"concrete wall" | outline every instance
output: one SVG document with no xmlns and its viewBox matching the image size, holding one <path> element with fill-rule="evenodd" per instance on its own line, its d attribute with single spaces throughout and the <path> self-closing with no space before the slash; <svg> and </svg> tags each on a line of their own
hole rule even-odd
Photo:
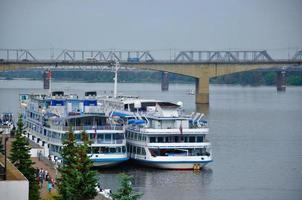
<svg viewBox="0 0 302 200">
<path fill-rule="evenodd" d="M 44 149 L 40 148 L 32 148 L 30 151 L 31 158 L 32 157 L 38 157 L 39 153 L 38 155 L 38 152 L 41 152 L 41 156 L 44 156 Z"/>
<path fill-rule="evenodd" d="M 29 190 L 29 184 L 27 180 L 19 181 L 21 180 L 16 181 L 12 180 L 7 180 L 9 181 L 0 181 L 0 199 L 7 200 L 28 200 Z"/>
</svg>

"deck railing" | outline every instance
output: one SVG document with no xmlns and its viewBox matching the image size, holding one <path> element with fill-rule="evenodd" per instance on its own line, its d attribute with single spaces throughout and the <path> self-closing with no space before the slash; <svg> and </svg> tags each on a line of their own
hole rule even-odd
<svg viewBox="0 0 302 200">
<path fill-rule="evenodd" d="M 71 126 L 72 130 L 74 131 L 81 130 L 79 131 L 84 130 L 123 130 L 123 127 L 121 126 L 112 125 L 100 126 L 94 126 L 88 125 L 90 126 Z M 62 131 L 67 131 L 71 128 L 68 126 L 60 126 L 50 125 L 49 128 Z"/>
</svg>

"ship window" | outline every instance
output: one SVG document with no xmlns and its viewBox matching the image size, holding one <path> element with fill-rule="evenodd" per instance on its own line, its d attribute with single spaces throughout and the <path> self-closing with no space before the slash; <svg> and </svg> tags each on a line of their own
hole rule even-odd
<svg viewBox="0 0 302 200">
<path fill-rule="evenodd" d="M 158 137 L 158 143 L 163 143 L 164 139 L 163 137 Z"/>
<path fill-rule="evenodd" d="M 79 134 L 74 134 L 75 136 L 76 141 L 77 140 L 81 140 L 81 135 Z"/>
<path fill-rule="evenodd" d="M 133 153 L 136 154 L 137 154 L 137 147 L 135 146 L 133 146 Z"/>
<path fill-rule="evenodd" d="M 116 133 L 118 134 L 114 134 L 113 137 L 115 140 L 120 140 L 124 139 L 124 135 L 121 133 Z"/>
<path fill-rule="evenodd" d="M 135 138 L 133 139 L 137 140 L 138 138 L 138 134 L 136 133 L 134 134 Z"/>
<path fill-rule="evenodd" d="M 131 134 L 128 130 L 128 134 L 127 138 L 130 139 L 131 138 Z"/>
<path fill-rule="evenodd" d="M 146 152 L 144 148 L 142 148 L 142 155 L 146 155 Z"/>
<path fill-rule="evenodd" d="M 150 143 L 155 143 L 155 137 L 150 137 Z"/>
<path fill-rule="evenodd" d="M 130 147 L 131 146 L 127 145 L 127 151 L 130 152 Z"/>
<path fill-rule="evenodd" d="M 111 139 L 111 134 L 105 134 L 105 139 L 106 141 L 110 141 Z"/>
<path fill-rule="evenodd" d="M 203 142 L 203 136 L 197 136 L 197 142 Z"/>
<path fill-rule="evenodd" d="M 103 140 L 104 138 L 104 134 L 97 134 L 97 139 L 99 139 Z"/>
<path fill-rule="evenodd" d="M 142 155 L 142 148 L 140 147 L 138 147 L 138 154 Z"/>
<path fill-rule="evenodd" d="M 189 142 L 195 142 L 195 137 L 194 136 L 190 136 L 189 138 Z"/>
<path fill-rule="evenodd" d="M 99 147 L 92 147 L 92 153 L 97 154 L 99 153 Z"/>
<path fill-rule="evenodd" d="M 124 145 L 122 148 L 122 153 L 126 153 L 126 149 Z"/>
<path fill-rule="evenodd" d="M 118 153 L 121 153 L 121 147 L 117 147 L 116 149 Z"/>
<path fill-rule="evenodd" d="M 138 134 L 138 140 L 142 140 L 141 135 L 142 134 Z"/>
</svg>

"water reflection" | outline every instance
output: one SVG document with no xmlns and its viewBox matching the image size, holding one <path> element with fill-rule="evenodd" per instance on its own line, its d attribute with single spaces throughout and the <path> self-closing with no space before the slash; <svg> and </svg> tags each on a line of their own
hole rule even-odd
<svg viewBox="0 0 302 200">
<path fill-rule="evenodd" d="M 133 163 L 127 163 L 121 166 L 113 168 L 100 170 L 98 171 L 99 175 L 99 179 L 101 187 L 106 188 L 111 188 L 113 191 L 117 189 L 119 184 L 118 179 L 118 173 L 126 173 L 133 176 L 134 180 L 133 183 L 136 190 L 144 193 L 143 199 L 155 199 L 156 194 L 160 195 L 164 193 L 167 187 L 170 188 L 171 192 L 175 193 L 179 192 L 179 187 L 182 187 L 183 191 L 191 190 L 192 195 L 198 195 L 201 189 L 205 188 L 212 182 L 213 176 L 213 169 L 206 167 L 203 169 L 198 171 L 186 170 L 164 170 L 152 168 L 136 165 Z M 154 190 L 158 191 L 154 195 Z"/>
</svg>

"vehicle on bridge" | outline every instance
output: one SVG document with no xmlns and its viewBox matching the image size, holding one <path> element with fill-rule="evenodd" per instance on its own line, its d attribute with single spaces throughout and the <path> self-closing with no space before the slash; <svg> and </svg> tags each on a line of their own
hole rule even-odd
<svg viewBox="0 0 302 200">
<path fill-rule="evenodd" d="M 127 61 L 132 63 L 136 63 L 140 62 L 140 59 L 137 57 L 131 57 L 133 58 L 129 57 L 127 60 Z"/>
</svg>

